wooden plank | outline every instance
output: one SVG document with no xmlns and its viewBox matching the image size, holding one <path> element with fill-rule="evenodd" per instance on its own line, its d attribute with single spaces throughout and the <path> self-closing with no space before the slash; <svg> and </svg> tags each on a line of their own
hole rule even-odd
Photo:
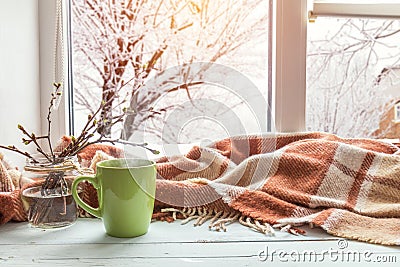
<svg viewBox="0 0 400 267">
<path fill-rule="evenodd" d="M 257 262 L 252 259 L 244 258 L 235 258 L 213 259 L 195 259 L 179 258 L 175 259 L 153 258 L 122 259 L 118 258 L 119 259 L 103 259 L 100 261 L 96 259 L 82 259 L 60 260 L 45 260 L 37 259 L 31 262 L 15 260 L 4 263 L 4 265 L 15 266 L 25 266 L 29 264 L 29 266 L 61 266 L 65 267 L 78 266 L 111 266 L 115 267 L 122 266 L 124 267 L 129 266 L 147 266 L 151 267 L 153 266 L 157 267 L 162 266 L 214 266 L 221 265 L 221 261 L 224 265 L 226 264 L 232 267 L 238 266 L 242 267 L 247 266 L 265 266 L 266 264 Z M 0 260 L 0 267 L 2 264 Z"/>
<path fill-rule="evenodd" d="M 338 248 L 336 240 L 323 242 L 324 246 L 318 241 L 306 241 L 306 244 L 289 242 L 244 243 L 240 242 L 232 243 L 189 243 L 133 244 L 81 244 L 39 245 L 35 244 L 25 245 L 2 245 L 0 255 L 3 264 L 15 264 L 24 262 L 41 263 L 46 263 L 53 266 L 57 263 L 69 264 L 79 262 L 103 263 L 113 261 L 130 263 L 145 261 L 168 260 L 172 261 L 183 260 L 197 262 L 224 262 L 228 259 L 248 262 L 252 266 L 258 264 L 303 263 L 312 264 L 323 264 L 349 263 L 353 265 L 371 263 L 384 256 L 393 263 L 400 262 L 400 251 L 381 246 L 376 246 L 376 250 L 365 250 L 359 243 L 355 243 L 344 249 Z M 332 251 L 336 256 L 331 257 L 327 255 L 322 257 L 326 250 Z M 354 258 L 353 253 L 357 253 L 358 256 Z"/>
<path fill-rule="evenodd" d="M 351 261 L 351 265 L 360 266 L 367 264 L 376 263 L 377 259 L 383 259 L 400 262 L 400 248 L 374 245 L 361 242 L 347 241 L 327 235 L 323 231 L 316 229 L 312 230 L 308 236 L 295 236 L 287 233 L 277 232 L 275 237 L 268 237 L 237 224 L 230 225 L 227 232 L 219 232 L 209 231 L 207 225 L 195 227 L 191 224 L 182 226 L 178 223 L 171 224 L 160 222 L 152 223 L 149 233 L 140 237 L 123 239 L 110 237 L 105 234 L 100 220 L 92 219 L 79 219 L 77 223 L 71 227 L 55 230 L 42 230 L 31 228 L 25 223 L 10 223 L 0 227 L 0 265 L 9 266 L 36 265 L 67 266 L 79 265 L 102 266 L 130 266 L 134 263 L 140 266 L 181 265 L 199 265 L 215 266 L 223 264 L 228 264 L 232 266 L 263 266 L 267 265 L 304 266 L 320 266 L 321 262 L 316 261 L 327 251 L 340 253 L 349 252 L 359 255 L 369 254 L 371 263 L 364 260 Z M 309 257 L 311 253 L 314 258 L 296 262 L 287 258 L 278 259 L 282 253 L 303 257 Z M 323 263 L 328 266 L 338 266 L 338 262 L 343 265 L 343 261 L 333 261 L 325 257 Z"/>
<path fill-rule="evenodd" d="M 30 228 L 27 223 L 9 223 L 0 227 L 0 244 L 24 244 L 28 243 L 43 244 L 56 244 L 67 240 L 69 244 L 80 243 L 112 243 L 117 242 L 140 243 L 181 242 L 235 242 L 240 241 L 245 242 L 249 241 L 254 242 L 261 242 L 266 241 L 277 242 L 290 240 L 292 241 L 319 240 L 337 240 L 338 238 L 328 235 L 321 229 L 306 229 L 309 233 L 305 236 L 297 236 L 284 232 L 276 231 L 275 236 L 267 236 L 236 223 L 229 225 L 227 232 L 218 232 L 209 230 L 207 223 L 199 227 L 194 227 L 192 222 L 182 226 L 179 221 L 173 223 L 159 222 L 153 222 L 150 227 L 149 232 L 145 235 L 140 237 L 128 239 L 120 239 L 111 237 L 106 235 L 101 221 L 97 219 L 79 219 L 76 224 L 66 228 L 51 230 L 46 230 Z"/>
</svg>

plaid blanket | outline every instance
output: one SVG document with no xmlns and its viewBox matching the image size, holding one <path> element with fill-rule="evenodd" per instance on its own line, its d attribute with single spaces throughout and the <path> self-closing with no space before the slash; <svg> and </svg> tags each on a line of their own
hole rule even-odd
<svg viewBox="0 0 400 267">
<path fill-rule="evenodd" d="M 227 224 L 237 221 L 246 226 L 267 234 L 272 234 L 275 227 L 296 234 L 304 233 L 295 226 L 306 224 L 324 229 L 327 233 L 341 237 L 385 245 L 400 245 L 400 157 L 396 155 L 399 150 L 396 146 L 369 139 L 343 139 L 331 134 L 319 133 L 293 133 L 234 137 L 218 141 L 206 147 L 194 147 L 184 156 L 163 157 L 157 161 L 158 173 L 154 219 L 171 221 L 178 218 L 187 222 L 195 219 L 195 225 L 200 225 L 208 221 L 210 229 L 225 230 Z M 0 193 L 0 223 L 10 220 L 23 220 L 18 192 Z M 88 185 L 85 200 L 94 207 L 97 203 L 97 195 Z"/>
<path fill-rule="evenodd" d="M 295 234 L 303 232 L 293 226 L 308 224 L 320 227 L 330 234 L 341 237 L 374 243 L 390 245 L 400 245 L 400 157 L 394 155 L 399 149 L 392 145 L 369 139 L 343 139 L 331 134 L 317 133 L 271 135 L 234 137 L 216 142 L 207 147 L 194 147 L 185 157 L 174 157 L 161 159 L 158 163 L 159 180 L 157 184 L 155 217 L 163 218 L 163 212 L 167 211 L 174 216 L 179 215 L 187 220 L 196 219 L 195 225 L 210 219 L 210 228 L 225 230 L 225 224 L 235 221 L 264 233 L 273 233 L 271 226 L 281 228 Z"/>
</svg>

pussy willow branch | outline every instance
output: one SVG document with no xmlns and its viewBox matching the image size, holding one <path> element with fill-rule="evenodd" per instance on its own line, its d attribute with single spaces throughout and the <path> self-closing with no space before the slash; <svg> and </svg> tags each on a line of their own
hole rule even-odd
<svg viewBox="0 0 400 267">
<path fill-rule="evenodd" d="M 117 94 L 114 94 L 111 98 L 106 101 L 103 100 L 97 109 L 93 114 L 89 115 L 86 123 L 80 135 L 76 138 L 72 136 L 71 143 L 60 153 L 59 157 L 73 156 L 78 154 L 82 150 L 90 145 L 98 143 L 109 143 L 113 144 L 122 142 L 118 139 L 114 139 L 116 140 L 106 138 L 101 132 L 100 129 L 104 128 L 104 125 L 107 124 L 111 127 L 120 122 L 123 122 L 123 118 L 125 117 L 127 110 L 123 108 L 123 113 L 119 115 L 112 117 L 108 119 L 110 121 L 102 120 L 98 120 L 98 116 L 105 107 L 113 104 L 114 100 L 117 98 Z M 130 143 L 130 145 L 142 147 L 156 154 L 158 153 L 158 151 L 148 148 L 143 144 Z M 99 133 L 100 135 L 95 141 L 90 141 L 91 137 L 92 138 Z M 120 106 L 125 103 L 125 100 L 118 103 L 116 107 Z M 119 88 L 121 89 L 129 83 L 125 83 Z"/>
<path fill-rule="evenodd" d="M 38 163 L 39 162 L 28 153 L 29 152 L 19 150 L 19 149 L 14 146 L 6 146 L 0 145 L 0 148 L 12 151 L 20 154 L 26 157 L 31 159 L 34 163 Z"/>
<path fill-rule="evenodd" d="M 104 139 L 100 138 L 92 142 L 89 142 L 84 145 L 74 152 L 74 153 L 70 155 L 73 156 L 77 154 L 82 150 L 87 147 L 94 144 L 103 143 L 109 143 L 114 145 L 117 143 L 128 145 L 136 147 L 141 147 L 149 151 L 154 154 L 158 154 L 161 153 L 157 150 L 152 149 L 146 146 L 149 144 L 145 143 L 135 143 L 119 139 Z"/>
<path fill-rule="evenodd" d="M 83 129 L 81 133 L 77 138 L 73 137 L 72 138 L 71 143 L 63 150 L 59 156 L 59 157 L 63 157 L 76 155 L 79 151 L 81 151 L 83 146 L 86 147 L 89 142 L 88 140 L 94 136 L 96 132 L 99 127 L 99 123 L 96 118 L 97 116 L 101 111 L 103 106 L 107 104 L 107 102 L 102 102 L 98 109 L 97 109 L 93 115 L 89 115 L 88 118 L 87 122 Z M 122 117 L 124 114 L 119 115 Z M 108 101 L 112 101 L 111 99 Z"/>
<path fill-rule="evenodd" d="M 18 124 L 18 129 L 22 131 L 21 132 L 29 138 L 29 140 L 22 139 L 25 144 L 30 144 L 28 143 L 32 142 L 34 143 L 36 147 L 38 152 L 44 156 L 47 160 L 51 161 L 51 159 L 43 150 L 41 146 L 37 141 L 37 139 L 35 135 L 33 133 L 31 134 L 28 133 L 23 126 L 19 125 Z"/>
<path fill-rule="evenodd" d="M 59 91 L 61 87 L 61 83 L 54 83 L 55 91 L 55 92 L 51 94 L 50 104 L 49 104 L 47 117 L 48 125 L 48 130 L 46 139 L 47 139 L 51 156 L 53 162 L 55 161 L 55 157 L 52 146 L 51 139 L 51 115 L 52 111 L 51 111 L 54 105 L 54 101 L 58 98 L 57 97 L 61 96 L 61 92 Z"/>
<path fill-rule="evenodd" d="M 88 120 L 82 131 L 80 135 L 76 140 L 77 140 L 77 143 L 79 143 L 85 138 L 87 133 L 96 126 L 97 122 L 97 120 L 96 119 L 98 114 L 100 113 L 104 106 L 108 105 L 113 102 L 114 98 L 114 97 L 110 99 L 107 102 L 103 101 L 98 108 L 94 113 L 94 114 L 88 116 Z"/>
<path fill-rule="evenodd" d="M 36 150 L 42 155 L 50 162 L 55 163 L 56 159 L 53 151 L 50 137 L 51 133 L 51 111 L 54 105 L 55 100 L 61 95 L 60 89 L 62 85 L 58 83 L 54 83 L 55 92 L 51 94 L 51 98 L 48 110 L 47 120 L 48 122 L 48 132 L 47 136 L 39 136 L 37 137 L 34 133 L 30 134 L 23 126 L 19 124 L 18 129 L 28 138 L 22 138 L 22 142 L 26 145 L 28 145 L 32 143 L 36 145 Z M 23 151 L 19 149 L 13 145 L 7 146 L 0 145 L 0 148 L 12 151 L 20 154 L 32 160 L 33 163 L 39 163 L 39 161 L 33 157 L 29 152 Z M 41 139 L 47 139 L 49 146 L 50 156 L 46 153 L 44 151 L 42 147 L 37 140 Z"/>
<path fill-rule="evenodd" d="M 118 139 L 110 139 L 101 134 L 97 139 L 93 141 L 89 141 L 98 131 L 104 125 L 105 121 L 97 121 L 96 118 L 102 109 L 104 105 L 107 105 L 107 102 L 103 102 L 96 111 L 93 115 L 88 115 L 88 120 L 83 130 L 78 138 L 73 137 L 70 144 L 64 150 L 60 155 L 60 157 L 71 156 L 77 155 L 81 151 L 87 147 L 94 144 L 103 143 L 108 143 L 112 144 L 119 143 L 139 147 L 146 149 L 154 154 L 159 154 L 159 151 L 152 149 L 147 147 L 147 143 L 135 143 Z M 109 123 L 111 127 L 116 124 L 123 121 L 126 114 L 126 109 L 123 114 L 111 117 Z M 113 99 L 108 100 L 111 102 Z"/>
<path fill-rule="evenodd" d="M 23 143 L 27 145 L 33 142 L 35 145 L 38 152 L 44 156 L 47 160 L 51 162 L 55 162 L 56 161 L 51 142 L 51 111 L 54 105 L 54 103 L 57 98 L 57 97 L 61 95 L 60 89 L 62 84 L 58 83 L 54 83 L 55 90 L 51 95 L 50 103 L 49 103 L 47 119 L 48 123 L 48 129 L 47 136 L 43 136 L 37 137 L 34 133 L 30 134 L 26 131 L 24 127 L 20 125 L 18 125 L 18 129 L 25 135 L 30 139 L 26 139 L 24 138 L 22 139 Z M 39 139 L 47 139 L 49 147 L 50 152 L 50 156 L 46 153 L 44 151 L 42 147 L 38 142 Z M 18 151 L 14 150 L 12 150 L 16 152 Z"/>
<path fill-rule="evenodd" d="M 87 147 L 94 144 L 103 143 L 109 143 L 115 145 L 115 143 L 119 143 L 132 146 L 141 147 L 155 154 L 159 154 L 159 151 L 147 147 L 148 143 L 135 143 L 123 140 L 117 139 L 107 139 L 104 135 L 100 135 L 97 139 L 93 141 L 89 141 L 90 138 L 94 136 L 94 134 L 101 125 L 101 123 L 97 123 L 97 128 L 94 123 L 92 126 L 88 127 L 85 133 L 82 133 L 86 136 L 83 139 L 82 137 L 78 143 L 78 139 L 72 140 L 70 145 L 63 151 L 62 155 L 67 155 L 72 156 L 76 155 L 81 151 Z M 117 123 L 122 121 L 125 114 L 122 114 L 118 116 L 114 116 L 112 121 L 111 126 Z M 88 134 L 90 130 L 92 133 Z"/>
<path fill-rule="evenodd" d="M 150 151 L 155 154 L 159 153 L 159 151 L 148 148 L 146 143 L 134 143 L 117 139 L 109 139 L 99 130 L 106 124 L 113 126 L 118 123 L 122 122 L 127 112 L 126 108 L 123 109 L 123 113 L 119 115 L 111 117 L 111 118 L 98 121 L 97 118 L 98 116 L 105 106 L 112 104 L 116 97 L 115 96 L 107 101 L 102 101 L 97 110 L 93 114 L 88 116 L 88 119 L 80 135 L 76 138 L 72 135 L 71 141 L 65 149 L 57 156 L 55 154 L 51 142 L 51 118 L 52 110 L 55 101 L 61 94 L 60 89 L 62 84 L 54 83 L 55 91 L 52 93 L 48 109 L 47 120 L 48 124 L 47 135 L 39 136 L 37 137 L 33 132 L 32 134 L 28 133 L 23 126 L 18 125 L 18 129 L 28 138 L 22 138 L 23 144 L 28 145 L 31 143 L 35 144 L 36 150 L 46 158 L 50 163 L 58 163 L 66 157 L 76 155 L 85 148 L 96 143 L 112 143 L 110 144 L 120 143 L 133 146 L 141 147 Z M 13 146 L 6 146 L 0 145 L 0 148 L 6 149 L 20 154 L 32 160 L 33 163 L 40 163 L 32 155 Z M 50 154 L 45 153 L 38 141 L 41 139 L 46 139 L 49 146 Z M 93 141 L 89 140 L 101 132 L 98 138 Z M 117 103 L 117 107 L 121 106 L 125 101 Z M 126 85 L 127 84 L 123 84 L 122 87 Z"/>
</svg>

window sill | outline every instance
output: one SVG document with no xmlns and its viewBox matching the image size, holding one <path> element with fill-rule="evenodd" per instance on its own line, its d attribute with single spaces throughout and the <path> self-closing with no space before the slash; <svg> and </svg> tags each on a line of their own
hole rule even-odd
<svg viewBox="0 0 400 267">
<path fill-rule="evenodd" d="M 70 266 L 78 264 L 114 266 L 131 265 L 133 261 L 139 266 L 154 266 L 178 264 L 204 264 L 214 266 L 228 263 L 232 266 L 253 266 L 269 264 L 271 259 L 261 262 L 258 255 L 267 248 L 270 256 L 273 250 L 277 252 L 284 251 L 291 254 L 291 252 L 314 251 L 318 253 L 331 250 L 338 250 L 338 238 L 325 234 L 322 230 L 305 228 L 308 232 L 308 236 L 297 236 L 278 231 L 271 237 L 263 235 L 237 223 L 228 226 L 226 232 L 209 231 L 207 223 L 198 227 L 194 227 L 192 222 L 182 226 L 179 221 L 173 223 L 159 222 L 153 222 L 147 234 L 136 238 L 126 239 L 120 239 L 107 236 L 104 231 L 101 220 L 95 219 L 79 219 L 76 224 L 68 228 L 44 231 L 28 227 L 27 223 L 9 223 L 0 227 L 2 252 L 0 261 L 10 265 L 20 265 L 29 262 L 37 264 L 49 264 L 53 266 L 66 264 Z M 348 241 L 348 249 L 354 251 L 393 256 L 400 259 L 400 252 L 397 248 L 373 245 L 354 241 Z M 307 260 L 296 262 L 296 266 L 309 266 L 311 262 Z M 275 257 L 273 266 L 286 264 Z M 329 266 L 334 263 L 326 256 L 324 261 Z"/>
</svg>

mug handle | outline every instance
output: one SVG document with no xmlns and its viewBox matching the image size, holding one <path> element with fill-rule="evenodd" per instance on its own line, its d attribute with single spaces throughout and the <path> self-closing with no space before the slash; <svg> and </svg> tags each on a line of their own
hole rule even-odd
<svg viewBox="0 0 400 267">
<path fill-rule="evenodd" d="M 98 181 L 96 176 L 77 176 L 73 182 L 72 187 L 72 193 L 73 197 L 76 202 L 82 209 L 96 217 L 101 218 L 101 209 L 99 208 L 94 208 L 89 205 L 82 200 L 79 195 L 78 192 L 77 188 L 80 182 L 87 181 L 91 183 L 97 191 L 97 194 L 99 194 L 99 186 Z M 101 202 L 99 198 L 99 206 Z"/>
</svg>

